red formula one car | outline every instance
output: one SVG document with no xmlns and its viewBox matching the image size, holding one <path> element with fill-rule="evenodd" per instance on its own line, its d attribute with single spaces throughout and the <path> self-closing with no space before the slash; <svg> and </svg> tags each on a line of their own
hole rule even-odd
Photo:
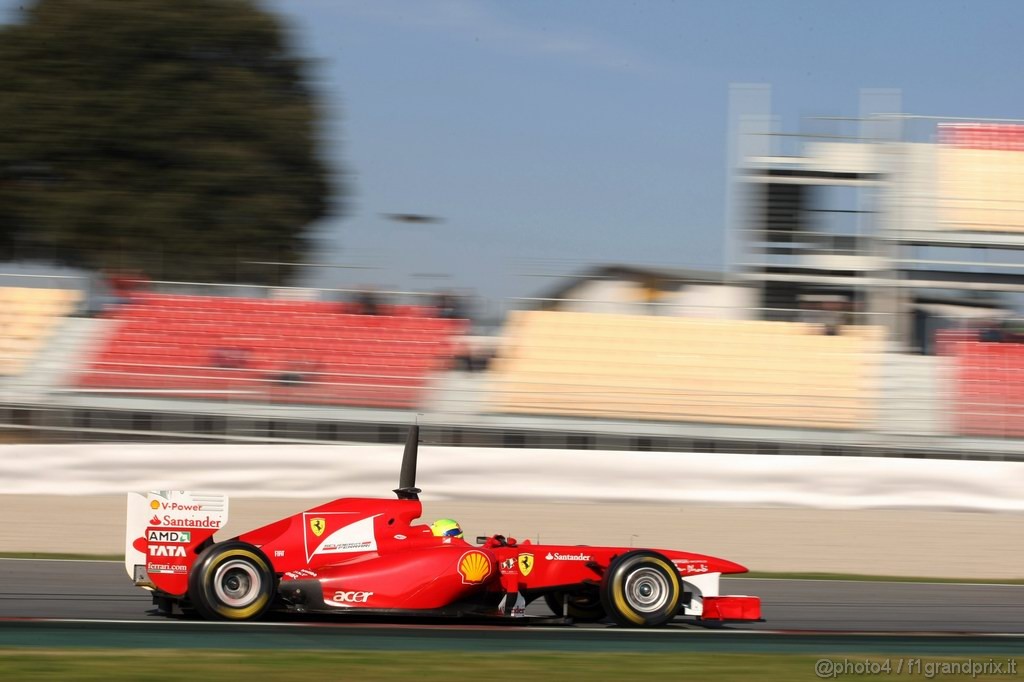
<svg viewBox="0 0 1024 682">
<path fill-rule="evenodd" d="M 496 535 L 470 544 L 460 537 L 434 536 L 430 526 L 414 523 L 422 513 L 415 478 L 419 428 L 412 426 L 406 445 L 397 499 L 342 498 L 218 543 L 213 536 L 227 522 L 228 502 L 226 495 L 168 491 L 129 494 L 125 564 L 134 584 L 152 591 L 155 605 L 169 615 L 175 606 L 213 620 L 255 620 L 271 609 L 340 614 L 524 618 L 526 604 L 541 597 L 564 622 L 610 619 L 622 627 L 655 627 L 681 616 L 705 623 L 760 620 L 760 600 L 753 596 L 719 596 L 719 576 L 746 572 L 744 567 L 720 558 L 673 550 L 534 544 Z"/>
</svg>

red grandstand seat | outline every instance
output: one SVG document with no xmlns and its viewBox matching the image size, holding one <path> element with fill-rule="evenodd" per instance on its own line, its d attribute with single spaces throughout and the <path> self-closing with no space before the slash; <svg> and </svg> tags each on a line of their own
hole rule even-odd
<svg viewBox="0 0 1024 682">
<path fill-rule="evenodd" d="M 146 293 L 117 311 L 116 318 L 122 320 L 101 345 L 87 369 L 77 380 L 78 386 L 181 392 L 189 397 L 216 397 L 230 391 L 233 399 L 270 400 L 293 403 L 358 405 L 386 407 L 413 407 L 419 402 L 429 371 L 446 366 L 452 345 L 450 337 L 465 328 L 463 322 L 433 318 L 432 308 L 395 306 L 386 310 L 396 315 L 352 315 L 352 305 L 327 302 L 285 301 L 245 298 L 166 295 Z M 238 347 L 247 353 L 244 370 L 209 367 L 215 350 Z M 296 385 L 283 385 L 274 378 L 295 365 L 307 374 L 306 381 Z"/>
<path fill-rule="evenodd" d="M 958 331 L 939 334 L 939 350 L 953 359 L 955 372 L 953 402 L 955 431 L 963 435 L 1002 437 L 1024 437 L 1024 423 L 1020 418 L 1024 413 L 1024 382 L 1019 381 L 1024 375 L 1024 346 L 1013 343 L 978 342 L 976 333 Z"/>
</svg>

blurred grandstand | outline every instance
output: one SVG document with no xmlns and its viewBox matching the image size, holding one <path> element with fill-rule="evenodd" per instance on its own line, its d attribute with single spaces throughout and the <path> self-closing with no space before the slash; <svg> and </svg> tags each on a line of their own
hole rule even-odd
<svg viewBox="0 0 1024 682">
<path fill-rule="evenodd" d="M 727 274 L 614 265 L 595 266 L 516 306 L 490 334 L 443 301 L 404 292 L 379 292 L 374 303 L 358 292 L 136 281 L 99 299 L 80 275 L 5 275 L 0 283 L 0 435 L 9 440 L 315 441 L 396 442 L 404 426 L 417 417 L 431 442 L 460 445 L 1024 459 L 1024 334 L 1015 326 L 1016 302 L 1024 291 L 1024 125 L 1014 122 L 946 120 L 886 113 L 827 123 L 837 129 L 815 134 L 777 132 L 774 117 L 738 115 L 734 129 L 732 268 Z"/>
</svg>

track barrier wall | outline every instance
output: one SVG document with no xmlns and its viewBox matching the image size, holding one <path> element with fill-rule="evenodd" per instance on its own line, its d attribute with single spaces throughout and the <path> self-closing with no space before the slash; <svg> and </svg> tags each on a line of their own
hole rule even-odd
<svg viewBox="0 0 1024 682">
<path fill-rule="evenodd" d="M 900 508 L 1024 512 L 1024 462 L 1008 462 L 849 457 L 438 447 L 421 447 L 418 482 L 427 500 L 505 499 L 591 502 L 650 502 L 784 506 L 826 509 Z M 155 489 L 217 490 L 238 497 L 321 498 L 388 495 L 397 482 L 401 446 L 102 444 L 0 445 L 0 494 L 101 495 Z"/>
<path fill-rule="evenodd" d="M 495 533 L 553 543 L 679 548 L 728 558 L 756 570 L 842 573 L 970 579 L 1024 579 L 1023 501 L 1024 463 L 873 458 L 425 447 L 420 450 L 418 484 L 425 489 L 423 518 L 456 517 L 470 536 Z M 389 496 L 396 485 L 402 446 L 117 445 L 16 445 L 0 447 L 0 547 L 0 552 L 64 552 L 117 555 L 124 547 L 125 491 L 184 488 L 227 491 L 232 497 L 231 521 L 217 536 L 222 540 L 341 496 Z"/>
</svg>

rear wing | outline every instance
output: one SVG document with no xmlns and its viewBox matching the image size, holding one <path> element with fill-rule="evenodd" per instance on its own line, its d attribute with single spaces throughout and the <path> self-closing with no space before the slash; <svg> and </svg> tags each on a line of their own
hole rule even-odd
<svg viewBox="0 0 1024 682">
<path fill-rule="evenodd" d="M 228 498 L 226 494 L 183 491 L 152 491 L 145 493 L 128 492 L 125 543 L 125 569 L 136 585 L 154 588 L 153 575 L 158 574 L 182 575 L 186 573 L 194 558 L 194 549 L 228 522 Z M 178 560 L 185 556 L 190 560 Z"/>
</svg>

